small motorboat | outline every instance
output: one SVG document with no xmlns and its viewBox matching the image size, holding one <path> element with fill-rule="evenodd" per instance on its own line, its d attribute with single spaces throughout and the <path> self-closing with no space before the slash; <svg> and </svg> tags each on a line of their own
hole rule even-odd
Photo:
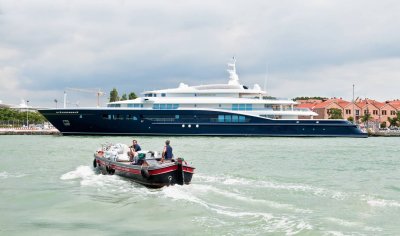
<svg viewBox="0 0 400 236">
<path fill-rule="evenodd" d="M 189 184 L 191 181 L 195 168 L 189 165 L 183 158 L 161 161 L 161 153 L 150 151 L 139 151 L 137 156 L 134 161 L 129 155 L 130 148 L 127 145 L 118 143 L 116 144 L 106 144 L 94 153 L 94 157 L 93 166 L 101 171 L 102 174 L 117 175 L 129 178 L 136 182 L 152 188 L 159 188 L 176 184 L 180 185 Z"/>
</svg>

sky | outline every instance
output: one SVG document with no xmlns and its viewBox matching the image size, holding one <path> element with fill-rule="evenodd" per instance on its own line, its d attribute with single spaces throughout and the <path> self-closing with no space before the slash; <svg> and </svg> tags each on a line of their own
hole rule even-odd
<svg viewBox="0 0 400 236">
<path fill-rule="evenodd" d="M 251 87 L 257 82 L 270 96 L 290 98 L 301 96 L 341 97 L 348 100 L 352 100 L 354 83 L 355 97 L 376 99 L 382 101 L 400 98 L 400 3 L 395 0 L 256 0 L 250 1 L 222 0 L 218 1 L 156 0 L 0 0 L 0 99 L 3 103 L 19 104 L 22 99 L 29 100 L 29 105 L 55 107 L 55 98 L 61 105 L 66 87 L 91 90 L 101 89 L 106 94 L 100 99 L 104 105 L 112 88 L 118 89 L 118 94 L 176 87 L 181 82 L 191 85 L 228 82 L 227 63 L 235 55 L 240 82 Z M 96 106 L 96 93 L 71 91 L 68 92 L 68 106 Z"/>
</svg>

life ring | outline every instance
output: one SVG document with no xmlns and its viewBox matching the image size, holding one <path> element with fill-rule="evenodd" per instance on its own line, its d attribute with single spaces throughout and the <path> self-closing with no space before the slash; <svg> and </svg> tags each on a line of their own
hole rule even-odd
<svg viewBox="0 0 400 236">
<path fill-rule="evenodd" d="M 95 158 L 93 161 L 93 167 L 96 168 L 97 168 L 97 162 Z"/>
<path fill-rule="evenodd" d="M 141 170 L 141 174 L 143 178 L 147 179 L 151 176 L 150 175 L 148 171 L 148 168 L 143 168 L 142 166 Z"/>
</svg>

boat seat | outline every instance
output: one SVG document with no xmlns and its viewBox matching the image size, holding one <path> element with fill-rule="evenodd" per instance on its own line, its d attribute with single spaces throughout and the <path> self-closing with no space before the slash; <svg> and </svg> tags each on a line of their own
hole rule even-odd
<svg viewBox="0 0 400 236">
<path fill-rule="evenodd" d="M 130 161 L 130 157 L 128 155 L 124 154 L 119 154 L 116 159 L 117 162 L 126 162 Z"/>
</svg>

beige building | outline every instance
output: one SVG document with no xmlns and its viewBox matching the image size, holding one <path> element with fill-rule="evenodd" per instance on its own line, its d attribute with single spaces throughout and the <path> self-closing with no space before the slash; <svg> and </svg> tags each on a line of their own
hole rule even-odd
<svg viewBox="0 0 400 236">
<path fill-rule="evenodd" d="M 309 100 L 305 101 L 301 100 L 301 104 L 298 105 L 299 108 L 307 108 L 317 113 L 319 115 L 313 118 L 318 119 L 329 119 L 330 115 L 330 109 L 335 108 L 341 110 L 343 119 L 348 119 L 351 117 L 355 117 L 356 122 L 360 124 L 362 116 L 368 113 L 371 115 L 373 121 L 381 123 L 385 122 L 388 127 L 389 124 L 388 117 L 396 117 L 397 112 L 400 112 L 400 100 L 388 101 L 384 102 L 384 103 L 369 99 L 360 99 L 354 102 L 346 101 L 340 98 L 334 98 L 323 101 L 319 100 L 316 101 L 314 100 L 310 102 Z"/>
</svg>

